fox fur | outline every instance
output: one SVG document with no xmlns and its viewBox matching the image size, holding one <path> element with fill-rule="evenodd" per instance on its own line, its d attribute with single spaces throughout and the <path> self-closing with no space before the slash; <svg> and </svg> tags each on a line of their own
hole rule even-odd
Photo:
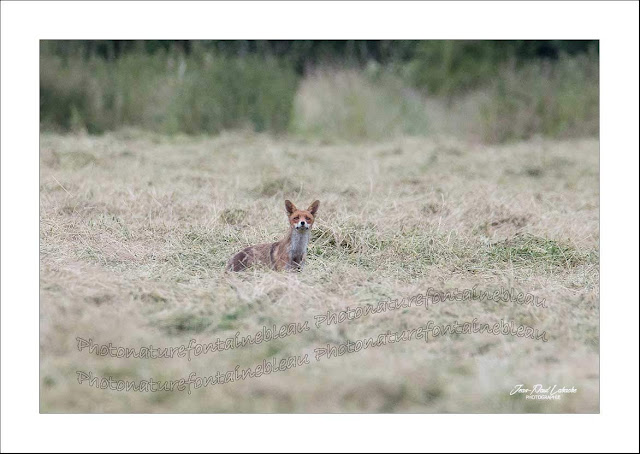
<svg viewBox="0 0 640 454">
<path fill-rule="evenodd" d="M 232 256 L 227 265 L 227 271 L 241 271 L 257 264 L 265 265 L 277 271 L 288 270 L 301 271 L 304 266 L 310 234 L 320 202 L 316 200 L 305 210 L 299 210 L 290 200 L 285 200 L 285 207 L 289 223 L 289 229 L 286 235 L 282 240 L 272 243 L 267 243 L 250 246 Z"/>
</svg>

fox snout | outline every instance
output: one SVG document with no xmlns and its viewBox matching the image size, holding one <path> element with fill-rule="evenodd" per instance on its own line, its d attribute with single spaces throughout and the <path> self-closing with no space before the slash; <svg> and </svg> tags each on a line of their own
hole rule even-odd
<svg viewBox="0 0 640 454">
<path fill-rule="evenodd" d="M 304 220 L 301 220 L 295 224 L 296 231 L 297 230 L 306 230 L 310 228 L 310 224 Z"/>
</svg>

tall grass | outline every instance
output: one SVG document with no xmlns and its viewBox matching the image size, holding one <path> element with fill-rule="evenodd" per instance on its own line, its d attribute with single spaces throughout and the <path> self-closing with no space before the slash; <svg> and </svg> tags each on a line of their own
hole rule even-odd
<svg viewBox="0 0 640 454">
<path fill-rule="evenodd" d="M 373 140 L 400 135 L 452 134 L 491 143 L 499 143 L 527 139 L 535 135 L 554 138 L 593 137 L 599 134 L 599 80 L 597 55 L 580 55 L 573 57 L 564 56 L 556 60 L 539 60 L 522 65 L 508 64 L 492 70 L 495 74 L 490 83 L 470 91 L 465 89 L 466 83 L 456 82 L 459 91 L 446 90 L 447 95 L 429 95 L 429 90 L 424 91 L 411 88 L 411 80 L 387 68 L 356 70 L 317 71 L 307 76 L 301 84 L 296 100 L 292 131 L 299 134 L 312 135 L 324 138 L 344 138 L 352 140 Z"/>
<path fill-rule="evenodd" d="M 330 138 L 358 140 L 365 139 L 378 139 L 402 134 L 417 135 L 425 135 L 427 131 L 426 108 L 422 96 L 400 79 L 387 74 L 380 74 L 376 71 L 336 70 L 315 72 L 307 76 L 302 83 L 296 99 L 292 125 L 292 133 Z"/>
<path fill-rule="evenodd" d="M 242 58 L 224 57 L 213 57 L 209 54 L 185 56 L 171 53 L 131 53 L 111 61 L 100 58 L 64 57 L 49 55 L 41 55 L 40 111 L 42 128 L 64 130 L 85 129 L 92 133 L 98 133 L 124 126 L 136 126 L 164 133 L 215 133 L 225 129 L 248 127 L 257 131 L 281 132 L 287 129 L 297 86 L 297 76 L 291 68 L 279 61 L 252 56 Z"/>
<path fill-rule="evenodd" d="M 81 130 L 96 133 L 132 126 L 164 133 L 213 134 L 230 129 L 247 129 L 319 138 L 323 140 L 378 140 L 400 135 L 452 134 L 491 143 L 525 139 L 535 135 L 557 138 L 597 136 L 599 131 L 599 79 L 597 54 L 585 54 L 553 60 L 531 60 L 525 64 L 506 64 L 491 69 L 491 81 L 469 90 L 470 80 L 455 78 L 444 89 L 441 85 L 444 70 L 457 72 L 449 67 L 425 67 L 420 88 L 416 88 L 416 69 L 409 75 L 392 66 L 384 67 L 371 62 L 366 68 L 323 67 L 308 71 L 302 82 L 286 59 L 249 54 L 241 57 L 218 55 L 200 50 L 186 56 L 181 52 L 128 53 L 114 59 L 76 55 L 54 55 L 43 51 L 41 57 L 41 124 L 43 129 L 68 131 Z"/>
<path fill-rule="evenodd" d="M 489 95 L 481 105 L 481 128 L 484 141 L 501 142 L 526 139 L 534 135 L 541 135 L 551 137 L 562 137 L 597 136 L 599 132 L 599 71 L 597 58 L 587 55 L 572 57 L 565 57 L 553 62 L 543 61 L 528 64 L 520 69 L 513 66 L 504 67 L 487 91 Z"/>
</svg>

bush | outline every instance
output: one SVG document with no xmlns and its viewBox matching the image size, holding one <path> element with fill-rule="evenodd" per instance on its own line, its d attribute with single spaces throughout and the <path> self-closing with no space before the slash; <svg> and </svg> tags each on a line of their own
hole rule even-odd
<svg viewBox="0 0 640 454">
<path fill-rule="evenodd" d="M 599 77 L 597 57 L 583 55 L 576 57 L 564 57 L 554 62 L 542 61 L 529 64 L 520 68 L 510 67 L 504 68 L 489 89 L 489 95 L 481 107 L 481 127 L 484 140 L 491 142 L 500 142 L 525 139 L 537 134 L 560 138 L 564 137 L 597 136 L 599 132 Z"/>
<path fill-rule="evenodd" d="M 94 134 L 124 126 L 136 126 L 164 133 L 186 132 L 190 134 L 218 132 L 223 129 L 249 127 L 257 131 L 283 132 L 288 127 L 297 86 L 297 77 L 290 67 L 278 61 L 254 56 L 240 57 L 213 57 L 209 54 L 193 54 L 188 57 L 177 53 L 130 53 L 112 61 L 96 57 L 84 58 L 78 55 L 63 56 L 41 55 L 40 119 L 42 128 L 64 130 L 85 129 Z"/>
<path fill-rule="evenodd" d="M 409 61 L 398 66 L 408 83 L 433 95 L 452 97 L 488 85 L 497 76 L 506 63 L 513 62 L 519 65 L 542 61 L 553 62 L 563 55 L 584 55 L 590 53 L 597 58 L 599 50 L 597 41 L 573 40 L 569 41 L 553 40 L 426 40 L 408 42 L 411 50 Z"/>
<path fill-rule="evenodd" d="M 185 74 L 184 80 L 177 90 L 178 95 L 172 98 L 173 102 L 170 108 L 175 122 L 174 128 L 187 133 L 210 132 L 217 132 L 221 130 L 248 126 L 257 131 L 283 132 L 288 128 L 294 99 L 297 88 L 297 78 L 294 72 L 274 59 L 263 60 L 257 57 L 244 58 L 220 58 L 210 62 L 205 61 L 199 66 Z"/>
<path fill-rule="evenodd" d="M 416 52 L 414 58 L 402 68 L 405 80 L 432 95 L 452 96 L 459 95 L 469 90 L 483 85 L 496 75 L 498 66 L 506 60 L 512 52 L 512 41 L 421 41 L 416 46 Z"/>
<path fill-rule="evenodd" d="M 225 129 L 244 128 L 275 133 L 285 132 L 324 139 L 375 140 L 400 135 L 421 135 L 432 133 L 467 135 L 492 143 L 526 139 L 537 134 L 552 137 L 598 136 L 599 130 L 599 81 L 597 44 L 579 41 L 432 41 L 386 43 L 398 53 L 406 46 L 407 57 L 390 58 L 383 66 L 371 59 L 365 68 L 353 64 L 350 69 L 325 66 L 309 69 L 299 88 L 299 75 L 293 70 L 308 49 L 303 41 L 290 49 L 297 57 L 283 53 L 276 56 L 260 51 L 241 53 L 242 43 L 222 43 L 238 53 L 216 52 L 221 43 L 193 41 L 188 53 L 175 43 L 160 47 L 160 42 L 122 42 L 120 53 L 101 42 L 44 41 L 41 48 L 40 118 L 42 128 L 66 131 L 84 130 L 95 134 L 129 125 L 163 133 L 217 133 Z M 340 50 L 343 43 L 326 41 L 320 48 Z M 556 53 L 548 57 L 540 57 L 551 51 Z"/>
<path fill-rule="evenodd" d="M 98 104 L 95 94 L 91 88 L 91 83 L 86 70 L 75 62 L 65 65 L 58 59 L 41 58 L 40 67 L 40 120 L 43 127 L 70 130 L 83 126 L 96 133 L 96 113 L 93 108 Z"/>
</svg>

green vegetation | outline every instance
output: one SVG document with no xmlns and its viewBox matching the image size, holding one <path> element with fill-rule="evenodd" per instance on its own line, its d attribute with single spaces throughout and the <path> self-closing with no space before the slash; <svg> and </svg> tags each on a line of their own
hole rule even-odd
<svg viewBox="0 0 640 454">
<path fill-rule="evenodd" d="M 41 84 L 40 105 L 42 127 L 66 131 L 84 129 L 91 133 L 99 133 L 125 126 L 135 126 L 163 133 L 218 133 L 223 130 L 249 127 L 257 131 L 282 132 L 288 127 L 298 78 L 291 68 L 275 60 L 252 56 L 243 58 L 219 57 L 212 59 L 206 54 L 186 56 L 174 53 L 140 54 L 126 54 L 112 61 L 96 57 L 85 58 L 73 57 L 65 58 L 54 55 L 41 54 Z"/>
<path fill-rule="evenodd" d="M 484 139 L 490 142 L 503 142 L 511 140 L 525 139 L 537 134 L 550 137 L 587 136 L 599 136 L 599 82 L 598 59 L 592 55 L 583 55 L 572 58 L 562 58 L 553 63 L 543 62 L 529 64 L 521 68 L 508 67 L 503 69 L 490 87 L 488 99 L 482 104 L 482 128 Z"/>
<path fill-rule="evenodd" d="M 95 134 L 130 126 L 168 134 L 216 134 L 228 129 L 246 129 L 328 140 L 377 140 L 402 135 L 433 135 L 450 129 L 490 143 L 525 139 L 536 135 L 565 138 L 599 135 L 599 54 L 597 41 L 584 41 L 42 41 L 41 48 L 40 119 L 43 130 L 84 131 Z"/>
<path fill-rule="evenodd" d="M 543 238 L 528 234 L 516 235 L 512 238 L 499 242 L 493 245 L 489 253 L 492 258 L 498 262 L 505 262 L 512 266 L 531 266 L 539 264 L 545 267 L 554 267 L 569 268 L 585 264 L 593 264 L 597 263 L 597 259 L 594 253 L 590 251 L 586 252 L 581 252 L 569 245 L 566 245 L 554 240 Z"/>
</svg>

